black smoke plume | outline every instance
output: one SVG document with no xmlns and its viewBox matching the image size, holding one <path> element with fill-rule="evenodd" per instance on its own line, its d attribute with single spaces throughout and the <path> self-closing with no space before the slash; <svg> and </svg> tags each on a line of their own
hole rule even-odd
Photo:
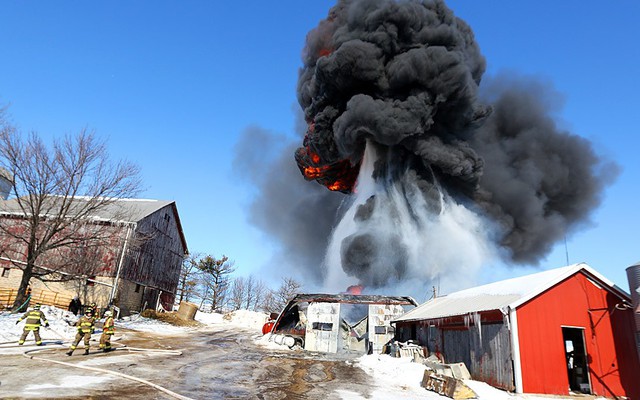
<svg viewBox="0 0 640 400">
<path fill-rule="evenodd" d="M 600 160 L 587 140 L 557 128 L 535 85 L 514 81 L 504 84 L 496 83 L 481 100 L 481 82 L 486 63 L 468 25 L 452 13 L 442 1 L 343 0 L 330 10 L 329 16 L 308 34 L 298 85 L 298 99 L 308 128 L 302 145 L 295 153 L 297 164 L 306 179 L 315 180 L 331 189 L 347 193 L 353 190 L 367 143 L 371 143 L 384 156 L 376 163 L 373 175 L 379 184 L 389 187 L 400 184 L 399 191 L 408 194 L 409 214 L 422 207 L 435 214 L 442 212 L 441 198 L 433 193 L 442 193 L 493 221 L 498 230 L 497 241 L 509 261 L 535 264 L 550 251 L 554 243 L 588 220 L 590 212 L 601 202 L 603 188 L 612 180 L 611 168 Z M 401 281 L 406 275 L 408 258 L 403 252 L 402 241 L 395 233 L 381 241 L 369 227 L 367 231 L 349 236 L 341 244 L 342 269 L 367 285 L 383 286 L 391 279 Z M 354 217 L 357 222 L 371 219 L 372 202 L 366 202 Z M 383 254 L 385 268 L 392 269 L 381 274 L 375 272 L 375 263 Z M 418 207 L 412 192 L 418 187 L 426 204 Z M 394 249 L 380 253 L 379 242 Z M 309 220 L 308 229 L 313 230 L 315 225 Z"/>
</svg>

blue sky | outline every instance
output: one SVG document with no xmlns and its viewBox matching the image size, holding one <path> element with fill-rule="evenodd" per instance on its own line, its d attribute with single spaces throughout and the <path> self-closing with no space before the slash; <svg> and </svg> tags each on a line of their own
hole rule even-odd
<svg viewBox="0 0 640 400">
<path fill-rule="evenodd" d="M 36 131 L 46 137 L 58 137 L 87 127 L 106 139 L 113 158 L 125 158 L 140 164 L 145 187 L 141 197 L 176 201 L 191 252 L 228 256 L 236 262 L 239 274 L 257 273 L 270 258 L 274 244 L 248 223 L 245 209 L 253 194 L 252 188 L 234 174 L 232 163 L 237 139 L 249 127 L 255 126 L 289 137 L 295 137 L 296 80 L 306 33 L 325 17 L 334 0 L 306 2 L 289 0 L 273 2 L 254 1 L 238 2 L 189 1 L 35 2 L 6 1 L 0 7 L 0 35 L 3 39 L 0 67 L 0 104 L 8 104 L 13 123 L 25 131 Z M 505 71 L 538 78 L 553 85 L 564 99 L 557 120 L 559 125 L 592 141 L 598 152 L 621 165 L 621 175 L 606 192 L 603 204 L 592 216 L 592 224 L 566 239 L 570 263 L 584 261 L 628 291 L 625 268 L 640 260 L 637 236 L 640 220 L 637 204 L 639 168 L 637 131 L 640 124 L 640 79 L 640 51 L 636 43 L 640 35 L 640 3 L 628 0 L 612 3 L 589 1 L 457 1 L 448 1 L 449 7 L 472 27 L 487 63 L 486 78 Z M 544 269 L 566 265 L 564 242 L 539 264 Z M 526 268 L 505 270 L 487 275 L 485 279 L 501 278 L 534 270 Z M 280 278 L 276 269 L 262 279 L 277 283 Z"/>
</svg>

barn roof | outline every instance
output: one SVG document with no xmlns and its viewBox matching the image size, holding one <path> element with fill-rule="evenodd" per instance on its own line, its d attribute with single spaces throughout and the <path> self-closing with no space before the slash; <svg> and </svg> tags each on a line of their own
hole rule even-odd
<svg viewBox="0 0 640 400">
<path fill-rule="evenodd" d="M 114 201 L 101 207 L 92 215 L 95 220 L 118 224 L 136 223 L 157 211 L 169 205 L 172 205 L 172 211 L 174 215 L 182 244 L 186 254 L 188 251 L 187 245 L 175 201 L 143 199 L 119 198 Z M 0 214 L 7 215 L 16 215 L 20 216 L 24 215 L 16 199 L 1 200 Z M 90 200 L 90 197 L 78 196 L 73 197 L 74 204 L 82 208 L 82 202 Z M 56 202 L 56 196 L 50 196 L 51 201 Z"/>
<path fill-rule="evenodd" d="M 122 198 L 105 205 L 95 212 L 94 217 L 101 220 L 116 222 L 133 223 L 138 222 L 145 217 L 166 206 L 174 202 L 172 201 L 141 199 L 134 199 Z M 24 215 L 16 198 L 2 201 L 1 214 L 18 215 Z M 79 196 L 73 197 L 74 205 L 78 204 L 79 208 L 81 203 L 90 200 L 90 197 Z M 55 204 L 57 196 L 50 196 L 49 199 Z"/>
<path fill-rule="evenodd" d="M 410 321 L 451 317 L 486 311 L 499 310 L 505 313 L 510 309 L 514 309 L 578 272 L 582 272 L 588 277 L 597 281 L 623 299 L 629 301 L 629 295 L 585 263 L 580 263 L 524 276 L 500 281 L 455 292 L 448 295 L 432 299 L 399 317 L 395 321 Z"/>
</svg>

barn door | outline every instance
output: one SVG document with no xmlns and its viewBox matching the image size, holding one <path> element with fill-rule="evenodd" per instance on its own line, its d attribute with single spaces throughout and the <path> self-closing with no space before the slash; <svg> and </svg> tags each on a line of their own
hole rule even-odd
<svg viewBox="0 0 640 400">
<path fill-rule="evenodd" d="M 584 337 L 584 328 L 566 327 L 562 327 L 563 338 L 565 351 L 566 365 L 569 383 L 569 387 L 571 391 L 587 394 L 591 394 L 591 389 L 587 355 Z"/>
</svg>

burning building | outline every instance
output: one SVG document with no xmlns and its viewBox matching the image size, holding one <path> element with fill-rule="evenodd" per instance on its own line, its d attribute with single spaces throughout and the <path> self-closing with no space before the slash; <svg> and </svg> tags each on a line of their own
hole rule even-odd
<svg viewBox="0 0 640 400">
<path fill-rule="evenodd" d="M 329 211 L 340 216 L 332 231 L 320 276 L 328 288 L 347 281 L 373 288 L 392 287 L 410 278 L 418 278 L 427 284 L 437 277 L 458 276 L 456 269 L 463 265 L 471 272 L 490 259 L 501 257 L 508 262 L 535 264 L 552 249 L 553 244 L 586 219 L 601 200 L 601 191 L 611 179 L 612 165 L 602 162 L 586 139 L 558 129 L 535 84 L 513 81 L 486 87 L 481 85 L 486 63 L 469 25 L 455 16 L 443 1 L 341 0 L 307 37 L 298 84 L 298 100 L 307 123 L 303 144 L 295 152 L 295 161 L 304 178 L 318 182 L 329 190 L 349 194 L 347 206 Z"/>
<path fill-rule="evenodd" d="M 336 295 L 326 294 L 298 294 L 289 301 L 274 323 L 271 332 L 271 340 L 279 344 L 285 344 L 291 347 L 298 345 L 306 350 L 329 353 L 349 353 L 354 354 L 381 353 L 385 344 L 392 340 L 396 330 L 390 325 L 391 321 L 418 305 L 411 297 L 401 297 L 344 293 Z"/>
</svg>

